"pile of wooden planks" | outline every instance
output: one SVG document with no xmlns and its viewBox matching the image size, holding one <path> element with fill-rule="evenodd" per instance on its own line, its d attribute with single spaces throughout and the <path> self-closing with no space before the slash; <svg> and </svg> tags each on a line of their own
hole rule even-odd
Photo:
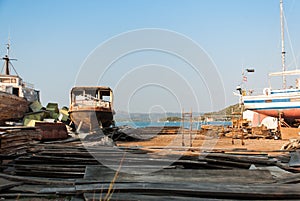
<svg viewBox="0 0 300 201">
<path fill-rule="evenodd" d="M 0 130 L 2 130 L 0 136 L 0 148 L 1 158 L 3 159 L 14 158 L 21 155 L 25 154 L 29 148 L 29 146 L 33 143 L 35 143 L 35 140 L 40 140 L 41 136 L 39 132 L 33 128 L 26 128 L 25 130 L 23 126 L 21 129 L 16 128 L 12 129 L 1 129 Z"/>
<path fill-rule="evenodd" d="M 278 199 L 291 200 L 300 198 L 300 170 L 296 167 L 289 167 L 290 155 L 288 151 L 276 156 L 270 156 L 266 153 L 249 153 L 232 150 L 226 153 L 219 150 L 209 150 L 190 155 L 184 155 L 185 151 L 169 152 L 165 149 L 160 153 L 148 151 L 142 147 L 123 147 L 102 145 L 99 141 L 86 141 L 75 138 L 64 140 L 38 143 L 30 145 L 30 149 L 24 154 L 13 159 L 0 175 L 0 199 L 14 199 L 21 200 L 25 198 L 68 198 L 79 200 L 188 200 L 233 199 L 271 200 Z"/>
</svg>

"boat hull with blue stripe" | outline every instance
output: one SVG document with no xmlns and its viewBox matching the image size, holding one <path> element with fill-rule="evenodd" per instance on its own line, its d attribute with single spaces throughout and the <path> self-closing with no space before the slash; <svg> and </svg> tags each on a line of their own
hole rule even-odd
<svg viewBox="0 0 300 201">
<path fill-rule="evenodd" d="M 265 89 L 263 95 L 259 95 L 251 96 L 252 95 L 245 96 L 241 96 L 242 103 L 245 109 L 254 111 L 261 114 L 274 117 L 279 117 L 280 114 L 283 118 L 292 120 L 296 119 L 300 119 L 300 89 L 287 89 L 277 90 Z"/>
</svg>

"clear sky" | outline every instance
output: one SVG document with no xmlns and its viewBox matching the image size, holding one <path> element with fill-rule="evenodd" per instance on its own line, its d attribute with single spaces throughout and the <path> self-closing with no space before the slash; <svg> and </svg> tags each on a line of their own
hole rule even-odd
<svg viewBox="0 0 300 201">
<path fill-rule="evenodd" d="M 267 72 L 281 71 L 280 41 L 279 0 L 139 0 L 42 0 L 0 0 L 0 54 L 5 55 L 5 46 L 9 34 L 11 42 L 11 56 L 18 59 L 13 65 L 25 81 L 32 83 L 41 91 L 41 98 L 44 105 L 50 102 L 58 102 L 60 106 L 69 105 L 69 92 L 72 87 L 79 84 L 78 77 L 87 63 L 89 58 L 97 47 L 115 37 L 134 30 L 151 29 L 161 29 L 177 33 L 198 44 L 207 55 L 216 68 L 217 74 L 204 77 L 202 81 L 198 82 L 192 71 L 184 69 L 190 68 L 176 58 L 164 53 L 157 55 L 157 52 L 141 52 L 117 61 L 111 68 L 106 77 L 102 79 L 97 79 L 99 85 L 110 85 L 115 92 L 115 110 L 129 110 L 133 112 L 166 111 L 179 112 L 183 109 L 202 112 L 219 109 L 238 102 L 238 98 L 232 93 L 240 82 L 243 68 L 255 68 L 255 73 L 248 75 L 247 87 L 256 89 L 260 91 L 268 85 Z M 292 0 L 284 0 L 284 7 L 290 38 L 286 37 L 287 67 L 293 69 L 299 65 L 300 49 L 300 1 Z M 206 86 L 209 81 L 216 81 L 217 87 L 212 90 Z M 183 84 L 176 79 L 194 80 Z M 124 88 L 128 84 L 132 90 L 128 93 Z M 211 101 L 219 98 L 224 102 Z M 213 90 L 219 87 L 224 91 Z M 90 80 L 86 76 L 87 85 Z M 171 80 L 171 82 L 165 82 L 161 80 Z M 129 73 L 134 70 L 135 74 Z M 146 85 L 143 81 L 147 80 Z"/>
</svg>

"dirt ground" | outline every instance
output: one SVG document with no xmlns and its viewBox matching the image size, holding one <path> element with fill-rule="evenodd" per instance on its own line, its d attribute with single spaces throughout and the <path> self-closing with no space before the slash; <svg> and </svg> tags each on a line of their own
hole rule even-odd
<svg viewBox="0 0 300 201">
<path fill-rule="evenodd" d="M 185 134 L 183 139 L 182 134 L 178 134 L 176 135 L 159 135 L 149 140 L 134 142 L 118 142 L 117 145 L 120 146 L 130 146 L 128 147 L 136 146 L 153 151 L 161 149 L 170 149 L 174 150 L 185 149 L 193 150 L 193 152 L 208 151 L 240 152 L 252 154 L 257 153 L 266 153 L 272 155 L 282 154 L 281 148 L 285 144 L 289 142 L 288 140 L 260 139 L 243 139 L 244 146 L 241 139 L 234 139 L 226 137 L 215 138 L 211 137 L 206 137 L 202 135 L 193 135 L 190 141 L 190 134 Z"/>
</svg>

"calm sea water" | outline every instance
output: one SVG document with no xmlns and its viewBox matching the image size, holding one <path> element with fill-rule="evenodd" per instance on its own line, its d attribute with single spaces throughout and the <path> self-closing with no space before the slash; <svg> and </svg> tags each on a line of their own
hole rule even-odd
<svg viewBox="0 0 300 201">
<path fill-rule="evenodd" d="M 116 122 L 116 126 L 129 126 L 134 128 L 149 127 L 155 127 L 172 126 L 180 126 L 183 124 L 180 122 L 147 122 L 131 121 L 127 121 L 125 122 Z M 202 124 L 203 125 L 205 124 L 208 125 L 218 125 L 231 126 L 233 122 L 229 121 L 212 121 L 210 122 L 193 122 L 192 127 L 194 129 L 200 129 Z M 184 125 L 185 128 L 189 128 L 190 126 L 189 122 L 185 122 Z"/>
</svg>

